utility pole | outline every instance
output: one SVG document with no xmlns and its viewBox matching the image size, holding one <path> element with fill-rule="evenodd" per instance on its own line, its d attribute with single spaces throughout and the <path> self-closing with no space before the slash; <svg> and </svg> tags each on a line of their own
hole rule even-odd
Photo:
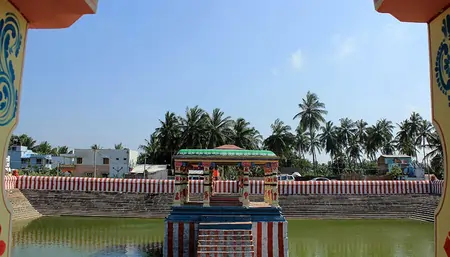
<svg viewBox="0 0 450 257">
<path fill-rule="evenodd" d="M 96 153 L 97 149 L 93 149 L 94 157 L 94 176 L 96 179 L 97 175 L 97 171 L 96 158 Z"/>
<path fill-rule="evenodd" d="M 145 180 L 146 166 L 147 157 L 145 153 L 144 158 L 144 166 L 143 177 Z"/>
</svg>

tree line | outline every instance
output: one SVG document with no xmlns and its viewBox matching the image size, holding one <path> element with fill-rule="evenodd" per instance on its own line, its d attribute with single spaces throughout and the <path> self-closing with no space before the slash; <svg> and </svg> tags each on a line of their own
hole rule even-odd
<svg viewBox="0 0 450 257">
<path fill-rule="evenodd" d="M 24 146 L 36 153 L 44 155 L 52 155 L 57 156 L 63 154 L 67 154 L 71 153 L 69 147 L 65 145 L 61 146 L 53 146 L 47 141 L 42 141 L 38 143 L 34 138 L 26 134 L 17 135 L 13 134 L 10 139 L 9 144 L 9 150 L 13 146 Z M 123 149 L 125 148 L 122 143 L 114 144 L 114 149 Z M 104 148 L 98 144 L 94 144 L 89 148 L 97 150 Z"/>
<path fill-rule="evenodd" d="M 318 95 L 309 91 L 298 106 L 298 112 L 293 116 L 293 120 L 298 120 L 298 126 L 293 128 L 277 118 L 271 125 L 271 135 L 264 139 L 257 129 L 243 118 L 233 119 L 218 108 L 209 113 L 198 106 L 186 109 L 184 116 L 180 116 L 173 112 L 166 112 L 163 119 L 159 121 L 159 125 L 141 147 L 142 153 L 139 157 L 139 163 L 171 163 L 173 155 L 180 149 L 186 148 L 197 149 L 213 148 L 226 144 L 232 144 L 245 149 L 269 149 L 279 156 L 281 165 L 311 169 L 316 173 L 330 172 L 337 173 L 345 171 L 357 171 L 369 167 L 374 168 L 375 161 L 379 154 L 404 154 L 414 157 L 416 162 L 428 169 L 432 173 L 441 174 L 443 170 L 443 152 L 439 135 L 430 122 L 414 111 L 407 119 L 397 123 L 384 119 L 380 119 L 374 124 L 370 124 L 362 119 L 356 121 L 347 117 L 341 118 L 337 124 L 325 119 L 328 112 L 324 103 L 320 101 Z M 317 157 L 321 153 L 329 154 L 330 160 L 327 164 L 318 164 Z M 424 157 L 419 159 L 419 153 Z M 308 160 L 309 155 L 312 160 Z"/>
</svg>

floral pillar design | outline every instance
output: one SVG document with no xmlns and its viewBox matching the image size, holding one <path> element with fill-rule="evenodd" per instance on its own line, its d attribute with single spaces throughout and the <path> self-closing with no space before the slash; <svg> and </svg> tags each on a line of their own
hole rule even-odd
<svg viewBox="0 0 450 257">
<path fill-rule="evenodd" d="M 180 162 L 175 162 L 175 182 L 174 195 L 174 199 L 173 206 L 181 206 L 182 202 L 182 184 L 182 178 L 181 169 L 182 163 Z"/>
<path fill-rule="evenodd" d="M 204 172 L 203 174 L 204 176 L 204 182 L 203 205 L 205 207 L 209 207 L 210 205 L 210 199 L 212 191 L 211 188 L 211 180 L 210 167 L 210 163 L 202 163 L 203 168 Z"/>
<path fill-rule="evenodd" d="M 188 176 L 189 170 L 186 163 L 183 162 L 181 167 L 182 179 L 182 204 L 187 203 L 189 200 L 189 189 Z"/>
<path fill-rule="evenodd" d="M 11 245 L 11 218 L 12 210 L 4 192 L 5 168 L 6 155 L 10 136 L 18 121 L 20 96 L 25 44 L 27 29 L 27 22 L 20 12 L 7 1 L 0 1 L 0 72 L 0 170 L 0 257 L 11 257 L 10 249 Z"/>
<path fill-rule="evenodd" d="M 248 207 L 250 206 L 250 202 L 249 198 L 250 194 L 249 185 L 249 179 L 250 181 L 249 174 L 251 165 L 252 164 L 248 162 L 244 162 L 243 164 L 242 162 L 243 170 L 243 199 L 242 203 L 244 207 Z"/>
<path fill-rule="evenodd" d="M 271 164 L 272 174 L 272 178 L 271 197 L 271 205 L 275 207 L 279 207 L 279 200 L 278 181 L 277 177 L 278 173 L 278 162 L 274 162 Z"/>
<path fill-rule="evenodd" d="M 243 203 L 244 197 L 244 172 L 243 168 L 240 164 L 237 166 L 238 174 L 238 178 L 239 196 L 239 200 L 242 204 Z"/>
<path fill-rule="evenodd" d="M 270 198 L 271 186 L 271 178 L 272 174 L 271 163 L 266 163 L 264 166 L 264 202 L 270 204 L 271 204 Z"/>
</svg>

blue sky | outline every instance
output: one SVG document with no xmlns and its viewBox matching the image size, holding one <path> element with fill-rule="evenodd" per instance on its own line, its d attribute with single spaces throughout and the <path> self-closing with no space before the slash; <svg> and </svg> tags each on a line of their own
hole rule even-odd
<svg viewBox="0 0 450 257">
<path fill-rule="evenodd" d="M 278 118 L 295 127 L 298 122 L 291 119 L 298 111 L 298 104 L 309 90 L 317 93 L 329 111 L 327 119 L 336 122 L 342 117 L 365 120 L 372 124 L 381 117 L 397 122 L 408 117 L 413 110 L 430 119 L 430 106 L 428 52 L 426 25 L 401 23 L 389 15 L 375 12 L 372 1 L 351 0 L 343 1 L 271 1 L 267 0 L 231 1 L 154 1 L 140 0 L 131 5 L 128 1 L 110 0 L 100 2 L 97 14 L 84 17 L 70 28 L 62 30 L 31 30 L 28 35 L 20 112 L 20 121 L 15 133 L 27 133 L 39 141 L 47 140 L 52 144 L 80 148 L 86 148 L 95 143 L 107 148 L 121 141 L 127 147 L 136 148 L 150 135 L 167 110 L 182 114 L 187 106 L 199 105 L 208 111 L 218 107 L 234 118 L 243 117 L 249 121 L 265 136 L 270 135 L 270 124 Z"/>
</svg>

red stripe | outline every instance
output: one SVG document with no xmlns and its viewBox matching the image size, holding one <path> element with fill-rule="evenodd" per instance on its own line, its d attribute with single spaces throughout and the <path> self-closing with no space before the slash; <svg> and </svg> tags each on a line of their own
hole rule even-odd
<svg viewBox="0 0 450 257">
<path fill-rule="evenodd" d="M 180 222 L 179 224 L 178 222 L 178 257 L 183 257 L 184 247 L 183 237 L 184 235 L 184 223 Z"/>
<path fill-rule="evenodd" d="M 278 222 L 278 257 L 284 257 L 284 232 L 283 227 L 284 223 L 282 222 Z"/>
<path fill-rule="evenodd" d="M 198 241 L 195 238 L 195 224 L 192 222 L 190 222 L 189 225 L 189 256 L 195 256 L 195 243 Z"/>
<path fill-rule="evenodd" d="M 262 224 L 263 223 L 259 222 L 257 224 L 257 236 L 256 240 L 257 248 L 257 257 L 262 257 Z"/>
<path fill-rule="evenodd" d="M 168 241 L 167 239 L 168 247 L 167 245 L 168 252 L 168 256 L 166 257 L 174 257 L 173 254 L 173 224 L 172 222 L 168 222 L 167 225 L 167 235 Z"/>
<path fill-rule="evenodd" d="M 274 257 L 273 254 L 273 222 L 268 222 L 267 225 L 267 233 L 268 237 L 267 244 L 268 257 Z"/>
</svg>

